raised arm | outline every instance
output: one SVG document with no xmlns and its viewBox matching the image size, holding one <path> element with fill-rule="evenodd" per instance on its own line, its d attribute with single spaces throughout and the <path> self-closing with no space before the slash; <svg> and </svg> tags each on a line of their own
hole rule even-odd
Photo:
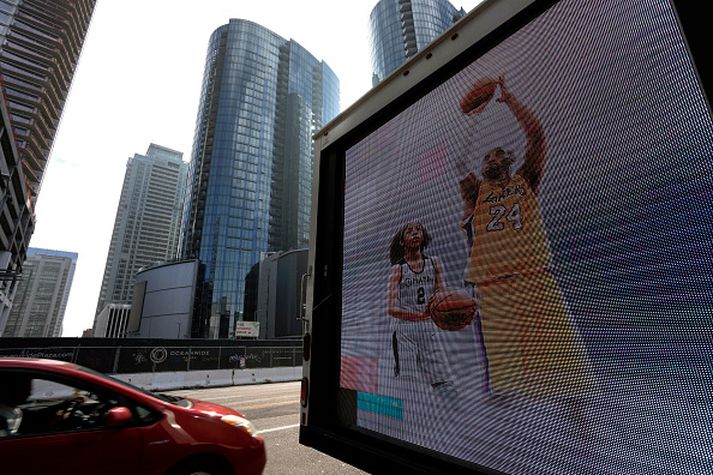
<svg viewBox="0 0 713 475">
<path fill-rule="evenodd" d="M 428 314 L 424 312 L 413 312 L 405 310 L 400 307 L 399 296 L 399 287 L 401 279 L 401 266 L 397 264 L 392 267 L 389 278 L 387 294 L 387 306 L 389 315 L 397 319 L 410 321 L 423 320 L 430 318 Z"/>
<path fill-rule="evenodd" d="M 501 95 L 496 101 L 505 103 L 512 111 L 516 119 L 523 129 L 527 138 L 527 144 L 525 152 L 524 162 L 519 171 L 519 172 L 528 183 L 534 192 L 537 194 L 545 163 L 545 151 L 546 147 L 543 128 L 538 118 L 515 97 L 510 92 L 503 77 L 499 78 Z"/>
</svg>

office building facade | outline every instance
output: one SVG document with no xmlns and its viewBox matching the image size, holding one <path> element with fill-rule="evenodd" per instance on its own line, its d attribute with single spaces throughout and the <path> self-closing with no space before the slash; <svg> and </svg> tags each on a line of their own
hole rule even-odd
<svg viewBox="0 0 713 475">
<path fill-rule="evenodd" d="M 303 305 L 305 301 L 305 290 L 302 285 L 304 281 L 303 276 L 307 273 L 308 265 L 308 248 L 281 252 L 268 253 L 263 260 L 256 264 L 246 278 L 244 319 L 259 322 L 259 339 L 289 338 L 299 338 L 302 334 Z"/>
<path fill-rule="evenodd" d="M 97 307 L 97 316 L 107 304 L 131 304 L 136 274 L 143 268 L 175 259 L 178 251 L 178 243 L 185 193 L 188 164 L 182 161 L 182 153 L 151 143 L 145 155 L 136 154 L 128 160 Z"/>
<path fill-rule="evenodd" d="M 2 337 L 59 337 L 62 333 L 62 325 L 77 262 L 78 257 L 77 253 L 41 249 L 29 248 L 24 266 L 22 277 L 18 284 L 14 302 Z"/>
<path fill-rule="evenodd" d="M 380 0 L 372 10 L 370 17 L 370 30 L 371 52 L 373 71 L 372 80 L 373 86 L 377 84 L 419 51 L 448 29 L 466 13 L 462 8 L 458 10 L 446 0 Z"/>
<path fill-rule="evenodd" d="M 91 334 L 86 336 L 91 336 L 103 338 L 123 338 L 127 336 L 127 328 L 132 306 L 129 304 L 107 304 L 101 312 L 97 315 Z"/>
<path fill-rule="evenodd" d="M 198 259 L 189 259 L 167 263 L 145 269 L 137 274 L 132 309 L 132 316 L 129 328 L 129 336 L 146 338 L 182 339 L 191 337 L 192 323 L 193 316 L 200 301 L 199 297 L 200 287 L 199 283 L 200 265 Z"/>
<path fill-rule="evenodd" d="M 329 67 L 294 41 L 285 39 L 255 23 L 234 19 L 216 30 L 210 38 L 198 115 L 189 176 L 189 191 L 182 233 L 182 251 L 185 258 L 198 258 L 205 269 L 204 281 L 205 313 L 197 316 L 193 330 L 196 337 L 221 338 L 233 336 L 235 320 L 242 320 L 245 277 L 264 252 L 282 250 L 303 246 L 309 238 L 313 149 L 311 134 L 336 115 L 339 109 L 338 79 Z"/>
</svg>

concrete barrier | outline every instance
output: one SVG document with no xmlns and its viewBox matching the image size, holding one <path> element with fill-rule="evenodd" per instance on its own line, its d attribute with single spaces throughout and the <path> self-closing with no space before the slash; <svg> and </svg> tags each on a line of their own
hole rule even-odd
<svg viewBox="0 0 713 475">
<path fill-rule="evenodd" d="M 113 377 L 148 390 L 171 390 L 195 388 L 202 388 L 275 382 L 298 381 L 302 379 L 302 366 L 295 367 L 285 367 L 250 369 L 199 370 L 176 372 L 140 373 L 114 374 Z"/>
</svg>

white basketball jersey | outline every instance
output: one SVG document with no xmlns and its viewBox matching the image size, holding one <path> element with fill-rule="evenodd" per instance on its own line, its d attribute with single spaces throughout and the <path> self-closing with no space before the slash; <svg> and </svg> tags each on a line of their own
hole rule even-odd
<svg viewBox="0 0 713 475">
<path fill-rule="evenodd" d="M 435 272 L 432 260 L 429 258 L 424 258 L 424 263 L 423 270 L 417 273 L 412 270 L 403 258 L 400 263 L 401 267 L 400 293 L 399 297 L 400 307 L 406 311 L 417 312 L 424 312 L 428 301 L 434 291 L 435 283 Z"/>
</svg>

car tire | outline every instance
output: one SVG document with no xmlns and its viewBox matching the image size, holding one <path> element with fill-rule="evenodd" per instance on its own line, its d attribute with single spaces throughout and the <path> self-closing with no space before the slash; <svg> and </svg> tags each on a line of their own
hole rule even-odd
<svg viewBox="0 0 713 475">
<path fill-rule="evenodd" d="M 206 457 L 202 456 L 198 457 L 195 457 L 182 462 L 177 466 L 170 470 L 167 475 L 230 475 L 232 472 L 227 462 L 217 457 L 211 456 Z"/>
</svg>

